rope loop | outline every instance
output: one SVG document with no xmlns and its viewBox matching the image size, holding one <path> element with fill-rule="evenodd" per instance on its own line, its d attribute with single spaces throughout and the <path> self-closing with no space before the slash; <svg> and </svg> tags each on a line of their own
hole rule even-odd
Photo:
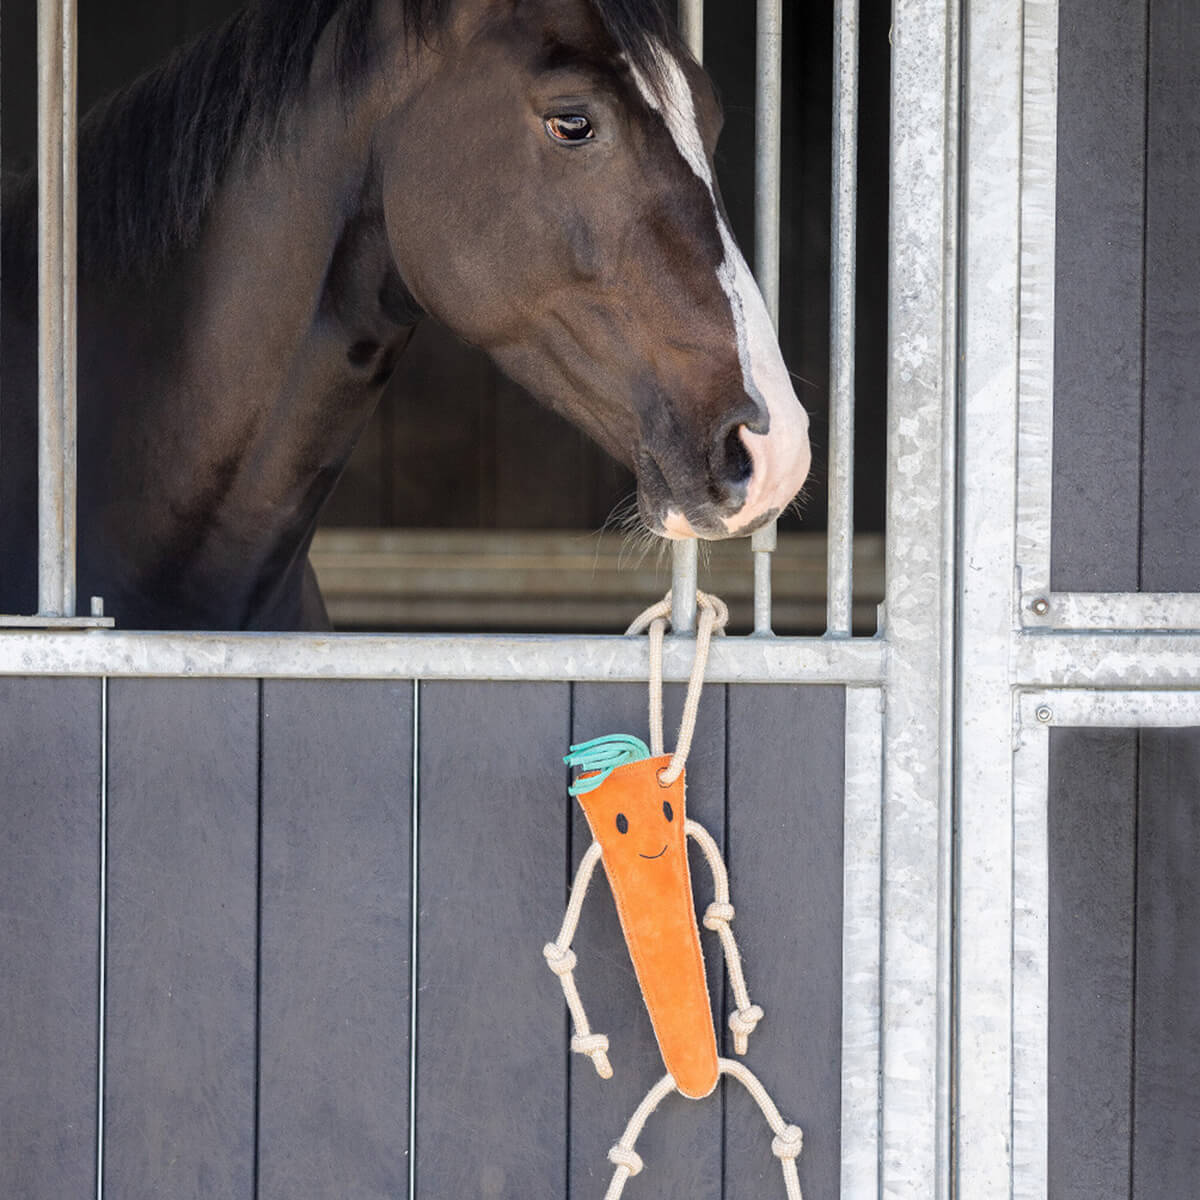
<svg viewBox="0 0 1200 1200">
<path fill-rule="evenodd" d="M 643 1169 L 644 1163 L 640 1155 L 632 1149 L 617 1142 L 608 1152 L 608 1159 L 614 1166 L 623 1167 L 628 1171 L 630 1178 L 638 1175 Z"/>
<path fill-rule="evenodd" d="M 683 773 L 693 737 L 711 638 L 723 634 L 729 618 L 728 606 L 718 597 L 697 590 L 698 623 L 695 654 L 675 751 L 668 765 L 657 773 L 660 786 L 669 788 Z M 649 717 L 652 756 L 664 754 L 662 698 L 663 670 L 663 648 L 666 630 L 670 622 L 672 594 L 669 590 L 663 599 L 645 610 L 629 626 L 626 635 L 637 635 L 648 628 L 650 641 Z"/>
</svg>

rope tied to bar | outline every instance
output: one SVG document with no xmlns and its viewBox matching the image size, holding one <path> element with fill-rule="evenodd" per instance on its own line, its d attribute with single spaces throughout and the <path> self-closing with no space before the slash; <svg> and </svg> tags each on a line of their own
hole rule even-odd
<svg viewBox="0 0 1200 1200">
<path fill-rule="evenodd" d="M 712 637 L 723 635 L 729 618 L 728 607 L 717 597 L 697 590 L 698 616 L 695 653 L 675 750 L 669 763 L 657 776 L 662 787 L 669 787 L 683 772 L 693 739 L 703 681 Z M 635 636 L 648 628 L 650 647 L 649 708 L 650 750 L 653 756 L 664 754 L 663 713 L 663 651 L 666 631 L 670 621 L 672 594 L 669 590 L 662 600 L 649 607 L 634 620 L 626 631 L 626 636 Z"/>
</svg>

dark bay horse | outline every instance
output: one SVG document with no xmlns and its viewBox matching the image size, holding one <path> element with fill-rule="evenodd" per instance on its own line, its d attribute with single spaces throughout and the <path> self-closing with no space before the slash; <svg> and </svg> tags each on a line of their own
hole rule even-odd
<svg viewBox="0 0 1200 1200">
<path fill-rule="evenodd" d="M 665 537 L 722 537 L 751 531 L 788 504 L 808 473 L 807 419 L 794 394 L 762 301 L 729 231 L 711 169 L 721 115 L 709 80 L 679 43 L 657 0 L 261 0 L 88 114 L 80 131 L 79 366 L 79 596 L 102 595 L 124 628 L 288 629 L 322 627 L 326 615 L 306 556 L 318 514 L 417 322 L 429 312 L 636 470 L 641 518 Z M 0 613 L 35 607 L 35 182 L 27 177 L 6 189 L 3 234 L 3 389 L 0 438 Z"/>
</svg>

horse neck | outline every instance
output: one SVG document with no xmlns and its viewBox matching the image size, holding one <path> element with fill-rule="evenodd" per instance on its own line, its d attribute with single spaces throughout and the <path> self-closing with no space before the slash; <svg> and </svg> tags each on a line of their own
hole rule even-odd
<svg viewBox="0 0 1200 1200">
<path fill-rule="evenodd" d="M 103 503 L 93 545 L 122 564 L 126 578 L 107 586 L 132 598 L 146 594 L 148 574 L 170 586 L 195 613 L 168 621 L 222 627 L 278 622 L 300 586 L 307 549 L 320 510 L 378 397 L 395 355 L 412 329 L 402 302 L 381 306 L 380 294 L 396 298 L 395 273 L 372 198 L 366 135 L 334 103 L 316 96 L 292 122 L 287 146 L 232 169 L 219 189 L 197 246 L 179 255 L 156 282 L 126 288 L 115 304 L 102 279 L 85 277 L 81 297 L 81 432 L 92 446 L 108 442 L 85 483 Z M 152 612 L 138 623 L 160 623 Z"/>
</svg>

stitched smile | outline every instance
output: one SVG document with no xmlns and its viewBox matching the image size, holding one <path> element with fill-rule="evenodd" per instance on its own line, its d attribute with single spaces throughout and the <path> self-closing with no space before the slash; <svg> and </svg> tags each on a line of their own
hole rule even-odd
<svg viewBox="0 0 1200 1200">
<path fill-rule="evenodd" d="M 639 854 L 639 856 L 645 859 L 656 859 L 664 854 L 668 847 L 665 843 L 661 851 L 655 855 L 649 855 Z"/>
</svg>

